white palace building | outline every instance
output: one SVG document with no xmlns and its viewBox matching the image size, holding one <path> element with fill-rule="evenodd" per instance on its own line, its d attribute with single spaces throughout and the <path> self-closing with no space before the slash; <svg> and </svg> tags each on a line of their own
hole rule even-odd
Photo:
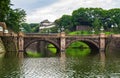
<svg viewBox="0 0 120 78">
<path fill-rule="evenodd" d="M 56 25 L 54 23 L 47 20 L 42 20 L 44 21 L 40 22 L 39 32 L 44 29 L 46 29 L 54 27 Z"/>
</svg>

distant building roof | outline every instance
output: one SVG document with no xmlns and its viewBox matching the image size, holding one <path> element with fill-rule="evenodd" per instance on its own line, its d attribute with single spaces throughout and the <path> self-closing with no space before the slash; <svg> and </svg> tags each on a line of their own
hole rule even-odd
<svg viewBox="0 0 120 78">
<path fill-rule="evenodd" d="M 54 27 L 56 25 L 54 23 L 49 21 L 50 20 L 42 20 L 44 21 L 40 22 L 40 26 L 39 29 L 42 29 Z"/>
<path fill-rule="evenodd" d="M 44 20 L 40 23 L 50 23 L 50 22 L 47 18 L 46 20 Z"/>
</svg>

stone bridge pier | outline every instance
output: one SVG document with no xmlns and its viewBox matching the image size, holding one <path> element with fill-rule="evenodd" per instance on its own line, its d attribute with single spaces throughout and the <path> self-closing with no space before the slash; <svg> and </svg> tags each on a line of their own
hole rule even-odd
<svg viewBox="0 0 120 78">
<path fill-rule="evenodd" d="M 60 43 L 60 50 L 61 52 L 65 52 L 66 47 L 66 43 L 65 32 L 61 32 L 60 36 L 61 34 Z"/>
<path fill-rule="evenodd" d="M 24 52 L 24 36 L 22 32 L 19 32 L 18 39 L 18 51 L 20 52 Z"/>
<path fill-rule="evenodd" d="M 105 33 L 100 33 L 100 37 L 99 48 L 100 52 L 105 52 L 106 40 L 106 38 Z"/>
</svg>

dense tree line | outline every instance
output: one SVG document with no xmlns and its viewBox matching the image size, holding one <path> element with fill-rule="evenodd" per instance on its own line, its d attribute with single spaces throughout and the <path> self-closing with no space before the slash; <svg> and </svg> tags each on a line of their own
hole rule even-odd
<svg viewBox="0 0 120 78">
<path fill-rule="evenodd" d="M 104 27 L 106 31 L 110 29 L 112 27 L 110 26 L 119 27 L 116 29 L 119 29 L 120 27 L 120 18 L 119 20 L 120 16 L 120 9 L 118 8 L 107 10 L 105 10 L 101 8 L 80 8 L 78 9 L 73 11 L 72 15 L 64 15 L 60 18 L 56 20 L 55 21 L 56 24 L 58 28 L 61 28 L 62 26 L 66 27 L 64 28 L 71 31 L 74 31 L 77 25 L 78 26 L 80 25 L 89 26 L 97 30 L 99 30 L 102 25 Z"/>
<path fill-rule="evenodd" d="M 19 28 L 21 25 L 25 20 L 25 18 L 26 14 L 24 10 L 19 8 L 20 9 L 13 9 L 10 7 L 14 5 L 10 3 L 12 2 L 9 0 L 0 0 L 0 22 L 5 22 L 7 25 L 8 29 L 14 31 L 15 32 L 19 32 L 20 29 Z"/>
<path fill-rule="evenodd" d="M 28 33 L 38 33 L 39 31 L 39 23 L 29 23 L 31 24 L 26 23 L 22 23 L 23 31 L 23 32 Z"/>
</svg>

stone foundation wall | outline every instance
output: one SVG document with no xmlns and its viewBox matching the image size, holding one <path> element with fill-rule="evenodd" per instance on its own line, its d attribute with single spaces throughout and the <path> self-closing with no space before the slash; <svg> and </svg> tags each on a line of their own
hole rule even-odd
<svg viewBox="0 0 120 78">
<path fill-rule="evenodd" d="M 17 44 L 16 46 L 17 42 L 14 37 L 1 37 L 1 39 L 3 42 L 4 48 L 5 46 L 5 50 L 7 53 L 5 54 L 10 54 L 8 53 L 15 55 L 16 55 L 18 51 Z"/>
<path fill-rule="evenodd" d="M 113 56 L 111 55 L 120 56 L 120 38 L 112 38 L 108 44 L 107 47 L 107 53 L 106 51 L 107 55 Z"/>
<path fill-rule="evenodd" d="M 4 47 L 3 42 L 0 37 L 0 57 L 5 54 L 6 50 L 5 52 L 5 47 Z"/>
<path fill-rule="evenodd" d="M 112 40 L 110 41 L 108 50 L 110 50 L 113 49 L 111 50 L 117 49 L 115 50 L 120 50 L 120 38 L 112 38 L 114 39 L 110 39 Z"/>
</svg>

